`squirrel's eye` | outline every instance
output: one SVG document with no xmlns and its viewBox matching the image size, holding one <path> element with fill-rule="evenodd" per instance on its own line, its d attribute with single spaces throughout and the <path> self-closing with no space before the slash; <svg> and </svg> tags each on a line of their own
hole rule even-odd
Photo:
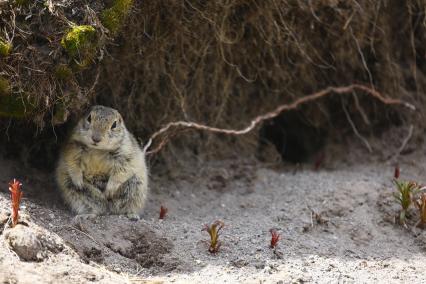
<svg viewBox="0 0 426 284">
<path fill-rule="evenodd" d="M 90 123 L 91 123 L 91 116 L 90 114 L 87 118 L 87 122 Z"/>
<path fill-rule="evenodd" d="M 115 129 L 117 125 L 117 123 L 118 122 L 114 121 L 111 127 L 111 129 Z"/>
</svg>

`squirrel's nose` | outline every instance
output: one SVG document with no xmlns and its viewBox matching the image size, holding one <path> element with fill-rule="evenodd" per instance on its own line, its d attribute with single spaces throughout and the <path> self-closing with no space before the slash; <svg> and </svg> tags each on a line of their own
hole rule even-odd
<svg viewBox="0 0 426 284">
<path fill-rule="evenodd" d="M 101 139 L 100 137 L 92 136 L 92 139 L 94 143 L 98 143 L 102 140 Z"/>
</svg>

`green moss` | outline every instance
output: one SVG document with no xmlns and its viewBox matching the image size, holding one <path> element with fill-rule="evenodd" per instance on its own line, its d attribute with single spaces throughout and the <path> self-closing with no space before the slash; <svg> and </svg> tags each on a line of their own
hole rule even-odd
<svg viewBox="0 0 426 284">
<path fill-rule="evenodd" d="M 61 44 L 68 54 L 68 55 L 74 59 L 82 59 L 93 58 L 95 55 L 98 42 L 96 31 L 94 27 L 89 25 L 73 26 L 63 37 L 61 41 Z"/>
<path fill-rule="evenodd" d="M 34 104 L 29 101 L 28 96 L 21 96 L 18 94 L 13 94 L 12 91 L 11 84 L 9 80 L 5 78 L 0 76 L 0 116 L 19 118 L 25 117 L 28 114 L 34 110 Z"/>
<path fill-rule="evenodd" d="M 104 10 L 101 15 L 101 20 L 102 24 L 114 34 L 118 32 L 121 28 L 127 15 L 128 15 L 133 4 L 133 0 L 115 0 L 113 6 L 108 9 Z"/>
<path fill-rule="evenodd" d="M 30 112 L 34 110 L 34 105 L 30 104 L 28 100 L 19 96 L 14 95 L 11 95 L 7 96 L 0 96 L 0 116 L 2 116 L 14 118 L 22 118 L 29 114 Z"/>
<path fill-rule="evenodd" d="M 0 96 L 6 96 L 10 94 L 11 90 L 11 86 L 9 80 L 5 78 L 1 77 L 0 78 Z"/>
<path fill-rule="evenodd" d="M 71 76 L 72 78 L 73 72 L 72 70 L 68 65 L 64 64 L 59 64 L 55 69 L 54 73 L 56 78 L 60 80 L 65 81 L 70 80 Z"/>
<path fill-rule="evenodd" d="M 13 47 L 12 44 L 7 42 L 0 38 L 0 57 L 4 57 L 8 56 L 11 52 Z"/>
</svg>

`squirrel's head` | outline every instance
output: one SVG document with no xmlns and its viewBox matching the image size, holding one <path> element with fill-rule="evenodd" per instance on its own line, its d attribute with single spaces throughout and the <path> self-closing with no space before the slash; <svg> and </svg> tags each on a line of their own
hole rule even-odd
<svg viewBox="0 0 426 284">
<path fill-rule="evenodd" d="M 122 118 L 118 110 L 98 105 L 92 107 L 90 111 L 80 120 L 72 138 L 91 148 L 102 150 L 115 150 L 121 145 L 126 132 L 126 129 Z"/>
</svg>

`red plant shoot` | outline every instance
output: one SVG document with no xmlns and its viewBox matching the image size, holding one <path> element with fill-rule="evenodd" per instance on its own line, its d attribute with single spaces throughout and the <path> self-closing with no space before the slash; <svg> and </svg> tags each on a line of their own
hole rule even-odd
<svg viewBox="0 0 426 284">
<path fill-rule="evenodd" d="M 9 190 L 11 193 L 11 199 L 12 205 L 11 203 L 12 209 L 12 216 L 11 214 L 12 220 L 12 227 L 13 227 L 18 223 L 19 213 L 19 209 L 20 203 L 23 193 L 21 189 L 22 183 L 15 179 L 13 181 L 9 182 Z"/>
<path fill-rule="evenodd" d="M 394 170 L 394 178 L 397 179 L 399 178 L 400 174 L 400 170 L 399 166 L 396 166 Z"/>
<path fill-rule="evenodd" d="M 271 233 L 271 237 L 270 248 L 275 248 L 277 246 L 280 239 L 280 233 L 279 235 L 276 229 L 271 229 L 270 232 Z"/>
<path fill-rule="evenodd" d="M 165 207 L 161 205 L 160 210 L 159 219 L 164 219 L 168 211 L 169 210 Z"/>
<path fill-rule="evenodd" d="M 325 154 L 326 153 L 322 152 L 316 157 L 314 164 L 314 170 L 317 171 L 319 170 L 321 166 L 324 162 L 325 158 Z"/>
<path fill-rule="evenodd" d="M 221 242 L 217 239 L 219 239 L 219 234 L 220 230 L 224 227 L 224 223 L 222 221 L 218 220 L 209 226 L 210 225 L 205 224 L 202 230 L 202 231 L 206 231 L 209 233 L 210 237 L 210 246 L 208 250 L 211 253 L 216 253 L 218 252 L 221 245 Z"/>
</svg>

